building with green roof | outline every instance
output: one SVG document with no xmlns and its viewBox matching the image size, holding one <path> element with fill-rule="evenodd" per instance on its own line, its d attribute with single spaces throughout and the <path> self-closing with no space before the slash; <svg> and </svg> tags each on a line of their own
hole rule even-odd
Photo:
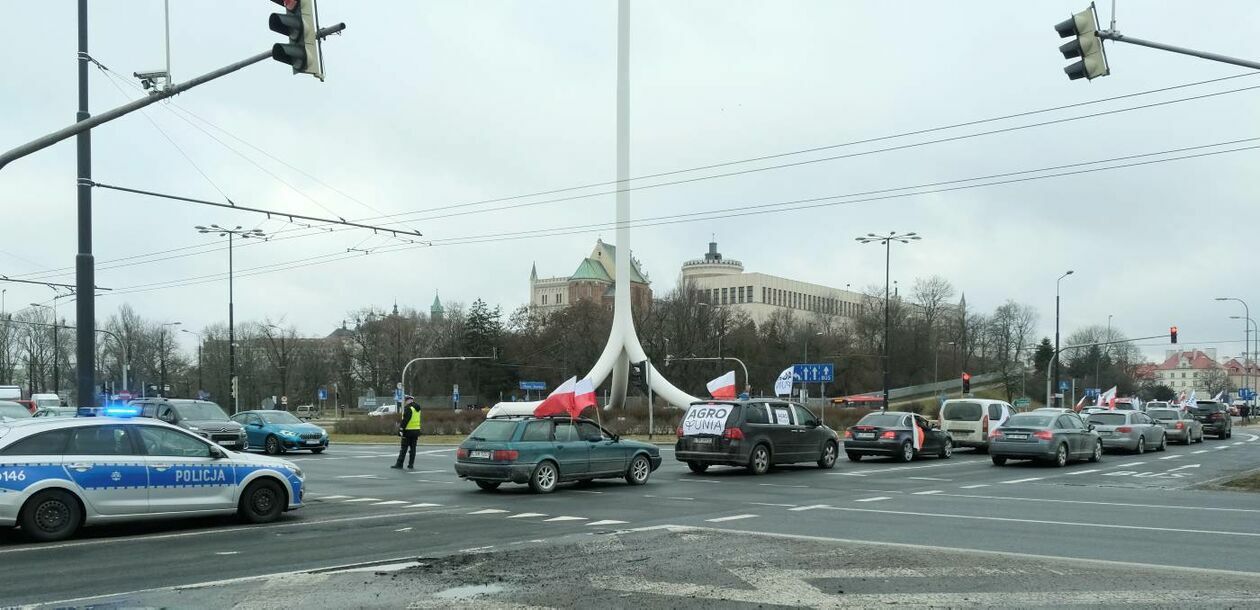
<svg viewBox="0 0 1260 610">
<path fill-rule="evenodd" d="M 589 256 L 581 260 L 575 270 L 568 276 L 542 278 L 538 276 L 536 265 L 531 269 L 530 282 L 530 309 L 542 311 L 553 311 L 567 306 L 580 300 L 590 300 L 612 308 L 615 291 L 616 267 L 616 249 L 614 245 L 605 243 L 600 238 Z M 639 262 L 631 257 L 631 298 L 633 307 L 639 309 L 650 306 L 652 296 L 649 277 L 642 271 Z"/>
</svg>

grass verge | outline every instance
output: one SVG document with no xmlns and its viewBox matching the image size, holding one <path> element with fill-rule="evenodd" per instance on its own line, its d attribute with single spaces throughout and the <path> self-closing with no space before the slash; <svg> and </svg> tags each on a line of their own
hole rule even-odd
<svg viewBox="0 0 1260 610">
<path fill-rule="evenodd" d="M 1260 492 L 1260 471 L 1248 473 L 1220 483 L 1221 487 L 1235 490 L 1255 492 Z"/>
</svg>

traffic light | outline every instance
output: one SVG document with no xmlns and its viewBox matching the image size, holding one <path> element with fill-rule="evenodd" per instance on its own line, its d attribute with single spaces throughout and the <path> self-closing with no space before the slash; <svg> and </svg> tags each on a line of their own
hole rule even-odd
<svg viewBox="0 0 1260 610">
<path fill-rule="evenodd" d="M 971 377 L 970 373 L 963 372 L 961 377 L 962 381 L 962 392 L 965 394 L 970 393 Z"/>
<path fill-rule="evenodd" d="M 271 13 L 268 22 L 270 30 L 288 37 L 289 43 L 278 43 L 272 46 L 272 59 L 291 65 L 294 73 L 304 73 L 314 75 L 322 81 L 324 78 L 320 42 L 317 37 L 318 27 L 316 4 L 315 0 L 271 0 L 287 9 L 285 13 Z"/>
<path fill-rule="evenodd" d="M 630 376 L 629 383 L 630 387 L 637 388 L 646 393 L 648 389 L 647 368 L 648 364 L 647 361 L 641 361 L 630 363 Z"/>
<path fill-rule="evenodd" d="M 1093 2 L 1087 10 L 1077 13 L 1071 18 L 1054 26 L 1061 38 L 1074 38 L 1058 48 L 1066 59 L 1079 58 L 1081 59 L 1063 69 L 1071 81 L 1084 77 L 1090 80 L 1098 77 L 1108 75 L 1109 71 L 1102 40 L 1097 34 L 1097 17 Z"/>
<path fill-rule="evenodd" d="M 1177 326 L 1172 326 L 1169 331 L 1171 344 L 1177 344 L 1178 330 Z"/>
</svg>

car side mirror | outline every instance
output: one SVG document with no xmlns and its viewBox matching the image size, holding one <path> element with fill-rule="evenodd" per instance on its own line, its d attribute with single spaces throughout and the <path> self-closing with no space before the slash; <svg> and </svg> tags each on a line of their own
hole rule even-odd
<svg viewBox="0 0 1260 610">
<path fill-rule="evenodd" d="M 616 443 L 620 441 L 620 436 L 615 434 L 612 437 L 612 442 Z"/>
<path fill-rule="evenodd" d="M 1093 431 L 1095 430 L 1095 426 L 1092 424 L 1088 424 L 1088 430 Z"/>
<path fill-rule="evenodd" d="M 215 446 L 211 446 L 210 449 L 211 457 L 215 459 L 224 459 L 228 456 L 223 452 L 223 450 Z"/>
</svg>

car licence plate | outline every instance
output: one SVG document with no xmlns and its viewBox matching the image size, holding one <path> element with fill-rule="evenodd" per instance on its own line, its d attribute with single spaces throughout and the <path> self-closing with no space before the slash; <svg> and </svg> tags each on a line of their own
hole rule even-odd
<svg viewBox="0 0 1260 610">
<path fill-rule="evenodd" d="M 490 459 L 491 455 L 491 451 L 470 451 L 470 457 L 476 459 Z"/>
<path fill-rule="evenodd" d="M 872 433 L 862 433 L 860 432 L 855 434 L 856 439 L 874 439 L 876 434 Z"/>
<path fill-rule="evenodd" d="M 692 438 L 692 444 L 700 446 L 710 446 L 714 443 L 712 438 Z"/>
<path fill-rule="evenodd" d="M 320 444 L 320 440 L 314 439 L 309 439 L 305 441 L 305 444 L 310 445 L 318 445 Z"/>
<path fill-rule="evenodd" d="M 1024 440 L 1028 438 L 1028 434 L 1018 433 L 1011 434 L 1006 434 L 1007 438 L 1020 440 Z"/>
</svg>

